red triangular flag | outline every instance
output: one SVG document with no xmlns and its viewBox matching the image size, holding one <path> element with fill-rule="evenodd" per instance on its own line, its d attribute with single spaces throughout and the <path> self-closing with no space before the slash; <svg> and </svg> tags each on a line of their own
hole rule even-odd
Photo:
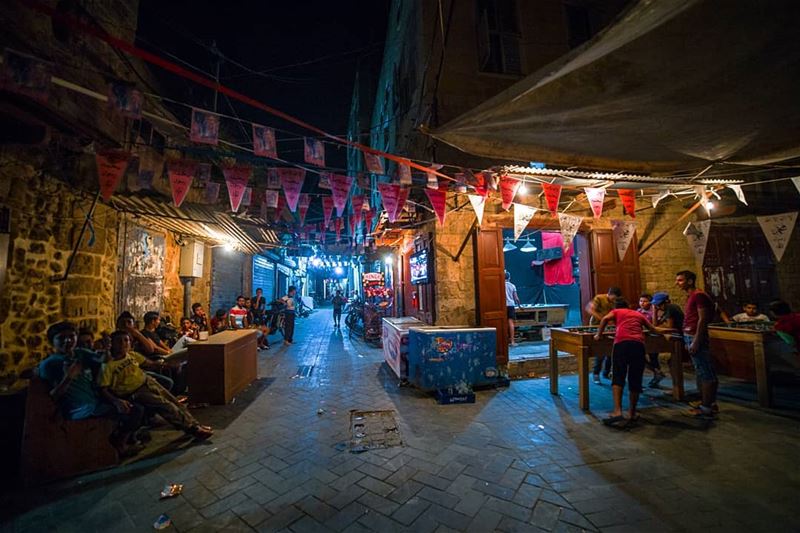
<svg viewBox="0 0 800 533">
<path fill-rule="evenodd" d="M 629 215 L 633 218 L 635 218 L 635 191 L 628 189 L 618 189 L 617 191 L 622 202 L 625 213 Z"/>
<path fill-rule="evenodd" d="M 196 162 L 186 160 L 172 162 L 168 164 L 168 171 L 172 192 L 174 204 L 178 207 L 182 204 L 186 196 L 191 185 L 196 168 Z"/>
<path fill-rule="evenodd" d="M 322 200 L 324 219 L 324 226 L 326 230 L 330 227 L 330 224 L 334 205 L 332 196 L 323 196 Z"/>
<path fill-rule="evenodd" d="M 225 167 L 222 170 L 225 178 L 228 191 L 231 208 L 233 212 L 237 212 L 241 204 L 251 173 L 251 167 L 242 165 L 235 165 L 237 166 Z"/>
<path fill-rule="evenodd" d="M 364 195 L 354 195 L 351 200 L 352 213 L 354 218 L 356 219 L 356 225 L 360 224 L 362 217 L 363 204 L 364 200 Z"/>
<path fill-rule="evenodd" d="M 277 204 L 274 213 L 274 222 L 280 222 L 282 215 L 285 203 L 284 198 L 278 193 Z"/>
<path fill-rule="evenodd" d="M 365 233 L 367 234 L 372 232 L 372 224 L 374 216 L 374 212 L 375 211 L 372 210 L 364 212 L 365 229 Z"/>
<path fill-rule="evenodd" d="M 386 211 L 390 222 L 395 222 L 402 211 L 409 194 L 409 189 L 395 184 L 383 183 L 379 183 L 378 187 L 381 194 L 383 206 Z"/>
<path fill-rule="evenodd" d="M 292 212 L 296 211 L 299 196 L 302 189 L 305 177 L 305 169 L 295 168 L 280 168 L 278 170 L 281 180 L 281 184 L 287 201 L 287 205 Z"/>
<path fill-rule="evenodd" d="M 298 213 L 301 225 L 304 225 L 306 216 L 310 203 L 310 197 L 308 193 L 304 193 L 300 195 L 298 206 Z"/>
<path fill-rule="evenodd" d="M 505 210 L 509 210 L 520 186 L 521 186 L 521 181 L 507 176 L 503 176 L 500 181 L 500 187 L 502 202 L 502 208 Z"/>
<path fill-rule="evenodd" d="M 337 242 L 340 240 L 342 227 L 343 227 L 343 222 L 342 218 L 337 217 L 334 222 L 334 226 L 336 234 L 336 238 Z"/>
<path fill-rule="evenodd" d="M 334 204 L 337 210 L 337 216 L 341 217 L 346 206 L 349 193 L 352 186 L 353 179 L 351 176 L 347 176 L 335 174 L 331 176 L 330 180 Z"/>
<path fill-rule="evenodd" d="M 549 209 L 554 216 L 558 213 L 558 208 L 562 187 L 561 185 L 546 183 L 542 183 L 542 187 L 544 192 L 547 204 Z"/>
<path fill-rule="evenodd" d="M 128 152 L 117 150 L 108 150 L 96 153 L 96 160 L 100 191 L 102 197 L 104 201 L 108 202 L 111 198 L 127 168 L 131 156 Z"/>
<path fill-rule="evenodd" d="M 444 226 L 446 214 L 446 188 L 440 188 L 435 190 L 426 188 L 425 191 L 435 212 L 440 224 Z"/>
</svg>

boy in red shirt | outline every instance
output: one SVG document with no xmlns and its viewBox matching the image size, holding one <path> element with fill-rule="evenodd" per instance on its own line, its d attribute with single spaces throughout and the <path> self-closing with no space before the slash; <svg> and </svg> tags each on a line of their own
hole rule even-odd
<svg viewBox="0 0 800 533">
<path fill-rule="evenodd" d="M 639 396 L 642 391 L 642 380 L 645 367 L 645 344 L 644 329 L 664 334 L 668 330 L 654 326 L 647 317 L 637 311 L 629 309 L 627 302 L 618 298 L 615 303 L 615 308 L 602 318 L 594 340 L 599 341 L 606 327 L 610 321 L 615 321 L 616 327 L 612 356 L 612 392 L 614 404 L 614 410 L 603 422 L 607 425 L 612 425 L 625 420 L 622 411 L 622 398 L 626 376 L 629 388 L 629 421 L 635 421 L 637 417 L 636 410 Z"/>
<path fill-rule="evenodd" d="M 769 308 L 771 312 L 776 318 L 776 322 L 774 327 L 776 331 L 783 340 L 794 347 L 795 351 L 800 350 L 800 313 L 793 313 L 788 303 L 781 300 L 776 300 L 770 303 Z"/>
</svg>

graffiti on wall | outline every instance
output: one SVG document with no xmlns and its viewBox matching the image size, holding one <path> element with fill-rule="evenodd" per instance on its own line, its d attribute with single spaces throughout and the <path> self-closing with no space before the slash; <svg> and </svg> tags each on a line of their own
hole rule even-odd
<svg viewBox="0 0 800 533">
<path fill-rule="evenodd" d="M 145 312 L 153 310 L 161 310 L 163 294 L 165 239 L 162 235 L 154 234 L 140 227 L 133 225 L 129 225 L 124 243 L 122 297 L 122 310 L 128 310 L 140 321 Z"/>
</svg>

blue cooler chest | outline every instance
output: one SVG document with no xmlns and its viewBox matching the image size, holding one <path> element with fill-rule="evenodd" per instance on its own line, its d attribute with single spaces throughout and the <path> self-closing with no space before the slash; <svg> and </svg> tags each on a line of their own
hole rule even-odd
<svg viewBox="0 0 800 533">
<path fill-rule="evenodd" d="M 497 383 L 499 375 L 496 365 L 496 333 L 494 328 L 463 328 L 413 327 L 409 329 L 408 376 L 409 382 L 423 390 L 432 390 L 454 388 L 470 388 L 477 385 L 491 385 Z"/>
</svg>

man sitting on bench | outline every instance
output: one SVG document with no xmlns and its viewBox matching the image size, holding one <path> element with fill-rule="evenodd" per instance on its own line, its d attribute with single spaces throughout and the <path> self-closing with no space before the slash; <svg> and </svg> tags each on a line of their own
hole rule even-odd
<svg viewBox="0 0 800 533">
<path fill-rule="evenodd" d="M 103 364 L 98 381 L 101 395 L 111 403 L 120 413 L 126 413 L 137 404 L 154 411 L 174 426 L 199 440 L 205 440 L 214 433 L 211 427 L 201 425 L 184 406 L 152 377 L 146 374 L 139 366 L 145 359 L 139 354 L 131 351 L 131 338 L 126 331 L 115 331 L 111 336 L 111 350 L 109 360 Z"/>
<path fill-rule="evenodd" d="M 51 326 L 47 331 L 47 336 L 55 352 L 38 364 L 38 376 L 51 387 L 50 395 L 58 405 L 67 420 L 78 420 L 94 417 L 113 417 L 119 422 L 119 426 L 109 439 L 122 458 L 136 453 L 141 449 L 127 446 L 128 438 L 139 428 L 144 410 L 139 406 L 133 406 L 124 413 L 118 414 L 110 404 L 102 400 L 95 386 L 95 380 L 99 373 L 101 364 L 97 353 L 77 347 L 77 334 L 75 325 L 69 322 L 60 322 Z"/>
</svg>

